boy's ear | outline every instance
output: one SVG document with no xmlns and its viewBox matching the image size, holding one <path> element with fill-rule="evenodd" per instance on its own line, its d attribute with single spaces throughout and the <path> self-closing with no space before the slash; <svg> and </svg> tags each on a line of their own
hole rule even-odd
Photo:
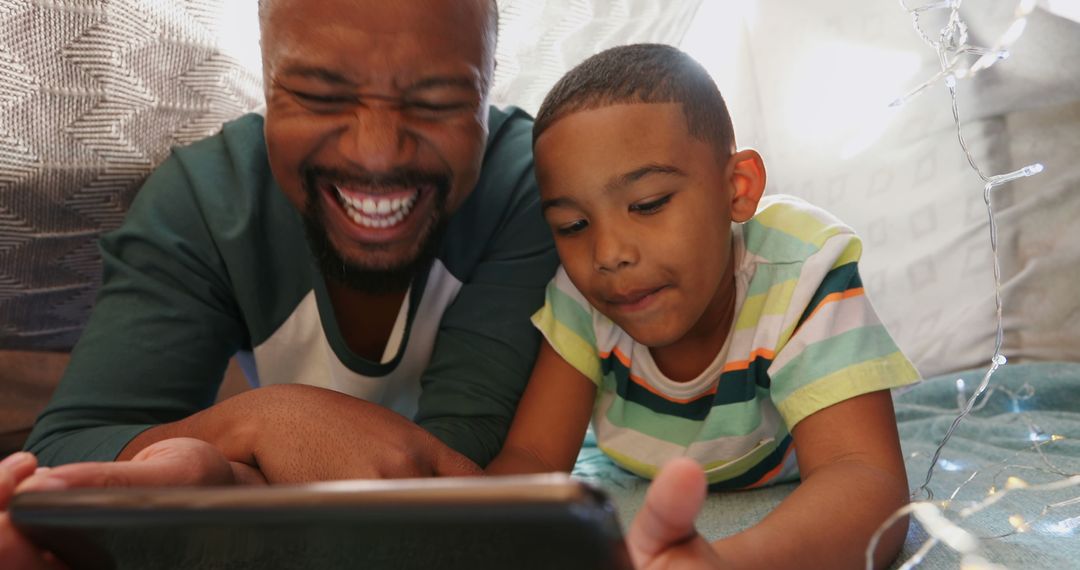
<svg viewBox="0 0 1080 570">
<path fill-rule="evenodd" d="M 733 221 L 742 223 L 749 220 L 755 214 L 766 185 L 766 172 L 761 155 L 753 149 L 746 149 L 733 153 L 729 159 L 727 167 L 727 177 L 731 186 L 731 213 Z"/>
</svg>

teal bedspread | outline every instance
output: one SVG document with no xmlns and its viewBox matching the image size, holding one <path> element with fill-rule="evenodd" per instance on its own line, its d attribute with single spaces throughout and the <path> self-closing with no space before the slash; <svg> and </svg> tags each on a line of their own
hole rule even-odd
<svg viewBox="0 0 1080 570">
<path fill-rule="evenodd" d="M 1080 363 L 1032 363 L 1007 365 L 996 372 L 990 383 L 992 391 L 962 423 L 942 452 L 929 487 L 946 517 L 979 539 L 981 553 L 987 560 L 1011 569 L 1080 568 L 1080 485 L 1052 491 L 1014 488 L 977 514 L 961 517 L 962 511 L 986 499 L 992 490 L 1000 494 L 1012 482 L 1012 486 L 1061 482 L 1080 473 Z M 962 379 L 968 397 L 981 380 L 983 371 L 977 370 L 933 378 L 894 396 L 898 423 L 912 489 L 923 483 L 934 451 L 959 412 L 957 379 Z M 698 521 L 699 531 L 711 540 L 737 532 L 757 522 L 795 487 L 791 483 L 763 489 L 711 495 Z M 626 525 L 640 506 L 648 483 L 618 468 L 603 456 L 589 437 L 574 469 L 574 475 L 606 490 L 611 495 Z M 945 545 L 936 545 L 917 567 L 931 569 L 959 569 L 960 555 Z M 929 537 L 921 524 L 913 521 L 902 555 L 895 566 L 912 557 Z"/>
</svg>

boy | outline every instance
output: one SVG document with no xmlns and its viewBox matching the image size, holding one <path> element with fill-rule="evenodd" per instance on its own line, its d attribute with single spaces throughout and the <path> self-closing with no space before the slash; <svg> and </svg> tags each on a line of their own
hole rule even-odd
<svg viewBox="0 0 1080 570">
<path fill-rule="evenodd" d="M 543 209 L 563 265 L 548 287 L 545 307 L 532 317 L 545 339 L 506 443 L 487 473 L 568 471 L 572 466 L 591 417 L 600 448 L 622 467 L 650 479 L 664 462 L 686 455 L 705 469 L 710 489 L 741 489 L 801 477 L 803 483 L 772 513 L 752 529 L 713 543 L 714 562 L 730 567 L 862 567 L 864 549 L 877 525 L 907 500 L 908 488 L 888 389 L 916 381 L 919 376 L 888 335 L 863 292 L 856 266 L 862 245 L 851 231 L 826 213 L 794 198 L 762 197 L 767 176 L 759 153 L 736 149 L 732 125 L 723 98 L 703 68 L 677 49 L 659 44 L 614 47 L 587 60 L 562 78 L 543 103 L 534 126 L 534 148 Z M 875 558 L 883 565 L 897 554 L 906 530 L 899 524 L 886 536 Z"/>
</svg>

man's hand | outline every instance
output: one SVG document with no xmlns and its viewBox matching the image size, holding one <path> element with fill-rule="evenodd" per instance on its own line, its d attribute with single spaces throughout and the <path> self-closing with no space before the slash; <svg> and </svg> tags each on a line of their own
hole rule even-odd
<svg viewBox="0 0 1080 570">
<path fill-rule="evenodd" d="M 6 511 L 16 487 L 34 474 L 37 465 L 36 458 L 29 453 L 20 452 L 11 455 L 0 461 L 0 558 L 5 568 L 16 570 L 51 570 L 65 568 L 49 554 L 40 550 L 32 544 L 14 528 Z"/>
<path fill-rule="evenodd" d="M 711 546 L 694 528 L 694 521 L 704 502 L 707 488 L 704 473 L 696 462 L 690 459 L 680 458 L 667 463 L 650 486 L 643 505 L 634 518 L 627 536 L 627 545 L 635 568 L 642 570 L 691 570 L 721 568 L 723 563 Z"/>
<path fill-rule="evenodd" d="M 44 470 L 28 478 L 17 487 L 17 492 L 56 490 L 81 487 L 147 487 L 202 486 L 242 484 L 265 484 L 266 480 L 258 471 L 245 464 L 228 461 L 218 449 L 206 442 L 189 438 L 174 438 L 161 441 L 143 449 L 129 461 L 75 463 Z"/>
<path fill-rule="evenodd" d="M 409 478 L 439 476 L 473 476 L 482 474 L 482 470 L 467 458 L 453 450 L 410 420 L 382 406 L 330 390 L 301 385 L 272 386 L 249 394 L 262 397 L 254 402 L 258 407 L 254 409 L 264 420 L 262 426 L 255 434 L 250 456 L 255 466 L 273 483 L 287 483 L 364 478 Z M 245 460 L 229 455 L 233 460 Z"/>
<path fill-rule="evenodd" d="M 143 487 L 248 484 L 265 484 L 265 479 L 255 470 L 244 464 L 230 463 L 215 447 L 203 441 L 185 438 L 176 438 L 159 442 L 144 449 L 129 461 L 110 463 L 80 463 L 51 468 L 37 469 L 36 457 L 28 453 L 16 453 L 0 461 L 0 560 L 4 560 L 4 568 L 36 570 L 49 570 L 66 568 L 50 554 L 42 551 L 32 544 L 14 528 L 6 511 L 8 505 L 15 492 L 50 491 L 81 487 Z"/>
<path fill-rule="evenodd" d="M 408 419 L 379 405 L 330 390 L 302 385 L 276 385 L 243 393 L 178 422 L 155 427 L 137 436 L 121 454 L 122 458 L 168 438 L 191 437 L 211 443 L 231 462 L 248 466 L 271 483 L 290 483 L 363 478 L 402 478 L 440 476 L 470 476 L 483 474 L 480 468 Z"/>
</svg>

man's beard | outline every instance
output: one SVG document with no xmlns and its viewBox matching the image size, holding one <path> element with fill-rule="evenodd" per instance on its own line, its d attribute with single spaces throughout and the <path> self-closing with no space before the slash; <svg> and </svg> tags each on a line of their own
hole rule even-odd
<svg viewBox="0 0 1080 570">
<path fill-rule="evenodd" d="M 356 291 L 372 294 L 381 294 L 404 291 L 419 272 L 425 269 L 438 252 L 447 224 L 445 209 L 450 184 L 449 177 L 443 174 L 412 169 L 398 169 L 386 174 L 364 173 L 359 175 L 321 168 L 304 166 L 301 171 L 307 203 L 302 216 L 308 241 L 323 276 Z M 392 263 L 366 265 L 346 260 L 334 246 L 326 231 L 324 220 L 327 213 L 320 195 L 320 181 L 363 185 L 371 188 L 388 187 L 435 187 L 435 204 L 428 222 L 421 231 L 415 256 Z M 365 248 L 376 251 L 386 248 L 381 244 L 364 244 Z"/>
</svg>

